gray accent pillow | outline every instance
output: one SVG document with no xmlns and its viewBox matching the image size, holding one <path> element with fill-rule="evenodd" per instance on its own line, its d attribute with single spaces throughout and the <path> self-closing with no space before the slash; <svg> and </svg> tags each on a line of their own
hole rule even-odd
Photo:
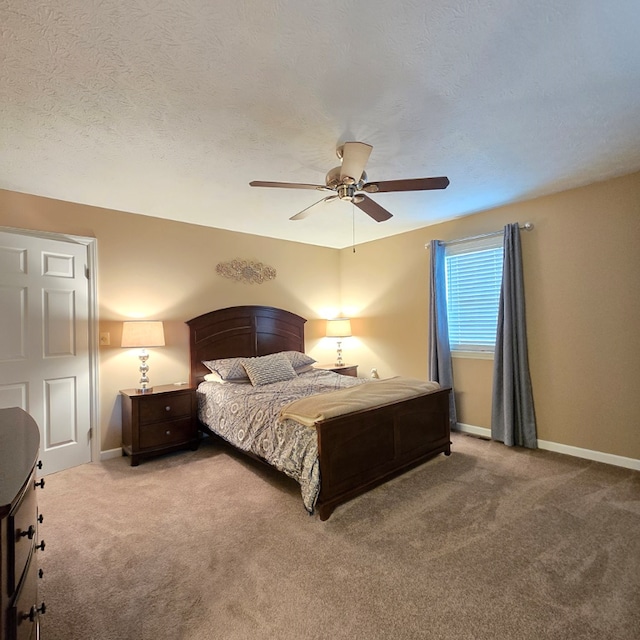
<svg viewBox="0 0 640 640">
<path fill-rule="evenodd" d="M 282 353 L 277 353 L 260 357 L 243 359 L 242 364 L 253 386 L 259 386 L 292 379 L 298 376 L 287 356 Z"/>
<path fill-rule="evenodd" d="M 227 381 L 243 381 L 247 382 L 249 379 L 245 370 L 242 364 L 244 359 L 242 358 L 227 358 L 223 359 L 220 359 L 202 362 L 211 371 L 219 375 L 222 380 Z"/>
<path fill-rule="evenodd" d="M 289 360 L 292 366 L 296 372 L 300 372 L 300 370 L 307 370 L 312 364 L 316 363 L 316 360 L 305 354 L 297 351 L 286 351 L 282 352 Z"/>
</svg>

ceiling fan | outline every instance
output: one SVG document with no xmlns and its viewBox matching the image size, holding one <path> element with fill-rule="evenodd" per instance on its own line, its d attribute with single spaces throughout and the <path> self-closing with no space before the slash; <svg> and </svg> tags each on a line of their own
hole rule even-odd
<svg viewBox="0 0 640 640">
<path fill-rule="evenodd" d="M 327 173 L 324 185 L 297 183 L 258 181 L 249 182 L 251 187 L 271 187 L 295 189 L 309 189 L 336 192 L 318 201 L 291 217 L 290 220 L 299 220 L 308 216 L 313 208 L 322 202 L 328 202 L 338 199 L 351 202 L 378 223 L 390 219 L 393 215 L 365 194 L 374 193 L 444 189 L 449 185 L 449 179 L 445 177 L 437 177 L 371 182 L 367 182 L 367 175 L 364 170 L 372 150 L 372 145 L 360 142 L 346 142 L 337 148 L 336 155 L 341 161 L 341 165 L 332 169 Z"/>
</svg>

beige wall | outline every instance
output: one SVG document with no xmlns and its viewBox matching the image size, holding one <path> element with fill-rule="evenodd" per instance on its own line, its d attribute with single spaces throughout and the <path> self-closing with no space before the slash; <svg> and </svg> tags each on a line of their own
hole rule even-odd
<svg viewBox="0 0 640 640">
<path fill-rule="evenodd" d="M 398 374 L 427 377 L 428 253 L 423 246 L 432 239 L 452 239 L 499 230 L 508 222 L 534 222 L 535 230 L 522 233 L 530 363 L 539 439 L 640 459 L 640 174 L 633 175 L 494 210 L 356 247 L 356 253 L 346 249 L 341 252 L 342 301 L 345 308 L 352 308 L 363 342 L 345 345 L 346 358 L 359 363 L 363 374 L 376 366 L 382 376 Z M 492 361 L 453 359 L 459 422 L 490 428 Z"/>
<path fill-rule="evenodd" d="M 320 361 L 332 361 L 335 345 L 322 337 L 323 319 L 341 311 L 352 316 L 354 337 L 344 340 L 344 360 L 360 364 L 359 375 L 367 375 L 373 366 L 384 376 L 399 374 L 427 378 L 427 347 L 428 253 L 424 246 L 431 238 L 451 239 L 497 230 L 510 221 L 533 222 L 536 230 L 522 233 L 530 356 L 539 439 L 640 459 L 640 302 L 637 295 L 640 269 L 640 174 L 633 175 L 498 209 L 378 241 L 340 251 L 234 233 L 0 191 L 0 225 L 97 237 L 98 245 L 100 331 L 110 331 L 112 345 L 118 345 L 121 320 L 134 316 L 166 320 L 167 347 L 154 350 L 149 361 L 151 383 L 162 384 L 188 379 L 188 336 L 184 321 L 212 309 L 239 304 L 265 304 L 283 307 L 310 319 L 306 330 L 308 351 Z M 100 349 L 100 413 L 103 451 L 120 445 L 119 389 L 136 385 L 138 360 L 127 351 L 114 346 Z M 455 359 L 454 370 L 460 422 L 489 428 L 492 361 Z M 243 285 L 216 276 L 216 263 L 238 257 L 259 260 L 277 268 L 278 279 L 261 285 Z"/>
<path fill-rule="evenodd" d="M 134 317 L 165 320 L 166 347 L 150 350 L 149 373 L 152 384 L 167 384 L 188 380 L 188 331 L 185 321 L 216 308 L 245 304 L 263 304 L 285 308 L 308 319 L 305 330 L 308 352 L 319 361 L 332 361 L 335 344 L 322 336 L 324 324 L 321 319 L 340 312 L 339 271 L 339 254 L 336 250 L 213 229 L 52 200 L 0 190 L 0 226 L 63 233 L 97 238 L 98 274 L 99 331 L 110 333 L 111 347 L 100 347 L 100 377 L 99 386 L 101 445 L 102 451 L 120 447 L 121 428 L 119 389 L 135 387 L 139 377 L 136 352 L 119 348 L 122 320 Z M 277 279 L 258 285 L 243 284 L 217 276 L 215 269 L 217 264 L 235 258 L 258 260 L 277 269 Z"/>
</svg>

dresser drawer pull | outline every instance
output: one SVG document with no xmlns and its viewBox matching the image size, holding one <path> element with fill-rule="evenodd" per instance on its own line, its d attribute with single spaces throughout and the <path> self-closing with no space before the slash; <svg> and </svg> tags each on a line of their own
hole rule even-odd
<svg viewBox="0 0 640 640">
<path fill-rule="evenodd" d="M 36 528 L 32 525 L 30 525 L 27 531 L 23 531 L 20 533 L 20 537 L 26 537 L 30 540 L 34 538 L 36 534 Z"/>
<path fill-rule="evenodd" d="M 37 464 L 37 467 L 40 471 L 43 467 L 43 465 L 42 460 L 39 460 Z"/>
<path fill-rule="evenodd" d="M 37 487 L 44 488 L 45 484 L 45 481 L 43 477 L 41 480 L 34 483 L 35 487 Z"/>
<path fill-rule="evenodd" d="M 35 549 L 38 550 L 44 551 L 45 549 L 45 542 L 43 539 L 39 544 L 35 546 Z"/>
<path fill-rule="evenodd" d="M 170 429 L 169 431 L 168 429 L 166 432 L 166 435 L 170 435 L 171 433 Z"/>
<path fill-rule="evenodd" d="M 44 574 L 44 572 L 42 568 L 40 568 L 38 572 L 38 575 L 40 579 L 42 579 Z"/>
<path fill-rule="evenodd" d="M 171 407 L 170 406 L 166 406 L 165 409 L 167 412 L 171 411 Z"/>
<path fill-rule="evenodd" d="M 39 614 L 46 614 L 46 606 L 44 602 L 38 607 L 35 605 L 32 606 L 28 614 L 23 614 L 22 617 L 24 620 L 28 619 L 32 622 L 35 621 Z"/>
<path fill-rule="evenodd" d="M 37 519 L 38 523 L 42 524 L 44 519 L 43 516 L 43 514 L 39 514 Z"/>
</svg>

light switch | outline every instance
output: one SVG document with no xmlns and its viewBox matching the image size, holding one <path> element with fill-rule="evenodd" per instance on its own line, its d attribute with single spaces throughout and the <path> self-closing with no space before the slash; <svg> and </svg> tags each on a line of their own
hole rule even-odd
<svg viewBox="0 0 640 640">
<path fill-rule="evenodd" d="M 106 332 L 101 332 L 99 336 L 99 340 L 100 346 L 110 346 L 110 333 Z"/>
</svg>

